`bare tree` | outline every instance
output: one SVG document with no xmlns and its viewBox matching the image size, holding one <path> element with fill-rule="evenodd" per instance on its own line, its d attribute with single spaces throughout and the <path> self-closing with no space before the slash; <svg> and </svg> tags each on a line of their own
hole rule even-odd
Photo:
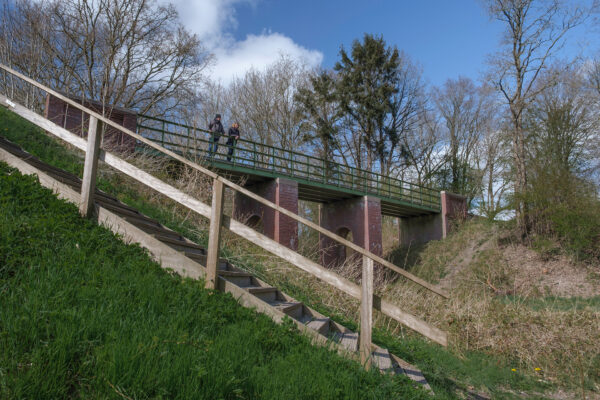
<svg viewBox="0 0 600 400">
<path fill-rule="evenodd" d="M 227 94 L 228 111 L 231 118 L 239 122 L 246 135 L 253 139 L 265 144 L 278 146 L 287 150 L 298 149 L 305 141 L 306 126 L 301 123 L 303 119 L 300 104 L 295 97 L 299 89 L 308 85 L 309 72 L 304 64 L 283 54 L 280 59 L 262 71 L 250 70 L 241 78 L 235 79 L 228 89 Z"/>
<path fill-rule="evenodd" d="M 503 96 L 509 109 L 512 123 L 511 135 L 513 164 L 515 173 L 515 209 L 518 226 L 522 235 L 526 235 L 528 231 L 528 209 L 523 197 L 527 189 L 527 170 L 525 136 L 523 125 L 523 112 L 531 101 L 546 88 L 536 84 L 538 78 L 556 52 L 564 43 L 565 36 L 570 30 L 584 22 L 590 11 L 584 7 L 565 3 L 560 0 L 486 0 L 485 5 L 490 15 L 504 24 L 505 28 L 501 51 L 492 58 L 491 80 Z"/>
<path fill-rule="evenodd" d="M 510 166 L 510 144 L 506 141 L 507 136 L 506 131 L 510 129 L 511 124 L 505 113 L 499 112 L 500 108 L 498 102 L 488 103 L 486 114 L 480 129 L 481 135 L 474 156 L 473 164 L 481 174 L 480 192 L 476 201 L 476 206 L 480 214 L 492 220 L 505 211 L 509 211 L 510 205 L 505 195 L 511 185 Z"/>
<path fill-rule="evenodd" d="M 136 108 L 142 114 L 154 109 L 154 113 L 165 113 L 175 110 L 184 102 L 194 97 L 202 81 L 202 74 L 210 59 L 209 55 L 203 51 L 198 38 L 184 29 L 173 6 L 163 6 L 152 0 L 100 0 L 92 2 L 81 0 L 46 1 L 18 0 L 13 7 L 7 7 L 18 26 L 9 28 L 10 33 L 3 35 L 0 56 L 24 72 L 58 89 L 73 95 L 123 107 Z"/>
<path fill-rule="evenodd" d="M 583 178 L 589 177 L 595 168 L 595 159 L 594 144 L 598 135 L 597 107 L 593 98 L 586 86 L 586 77 L 578 64 L 566 69 L 559 65 L 554 65 L 545 75 L 540 78 L 540 84 L 546 86 L 545 80 L 554 79 L 557 74 L 559 78 L 555 84 L 545 90 L 530 106 L 526 112 L 526 124 L 531 136 L 529 149 L 536 164 L 547 170 L 563 171 Z"/>
<path fill-rule="evenodd" d="M 441 127 L 441 120 L 433 111 L 429 110 L 421 113 L 419 119 L 411 133 L 402 138 L 401 152 L 398 152 L 395 162 L 400 166 L 398 176 L 402 179 L 406 179 L 424 185 L 431 185 L 434 181 L 436 175 L 444 165 L 446 161 L 443 135 Z"/>
<path fill-rule="evenodd" d="M 16 1 L 14 2 L 4 2 L 0 7 L 0 61 L 10 67 L 19 70 L 31 78 L 47 82 L 48 70 L 54 70 L 53 58 L 49 56 L 45 38 L 52 36 L 50 18 L 42 10 L 30 1 Z M 41 110 L 43 103 L 42 95 L 30 85 L 26 85 L 8 74 L 2 73 L 3 78 L 0 84 L 4 93 L 8 93 L 12 97 L 22 102 L 26 107 Z"/>
<path fill-rule="evenodd" d="M 466 194 L 470 199 L 479 191 L 480 177 L 474 168 L 473 159 L 488 119 L 493 113 L 489 105 L 491 101 L 490 92 L 476 85 L 468 78 L 461 77 L 456 80 L 449 80 L 440 88 L 434 89 L 434 99 L 436 107 L 444 123 L 447 136 L 447 165 L 443 179 L 443 186 L 456 193 Z"/>
</svg>

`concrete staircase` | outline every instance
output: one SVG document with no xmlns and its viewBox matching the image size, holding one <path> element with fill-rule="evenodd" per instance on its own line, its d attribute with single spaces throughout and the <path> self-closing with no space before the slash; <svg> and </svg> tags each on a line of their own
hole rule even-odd
<svg viewBox="0 0 600 400">
<path fill-rule="evenodd" d="M 305 333 L 309 333 L 317 342 L 331 346 L 352 357 L 358 358 L 359 334 L 347 328 L 249 273 L 233 265 L 224 258 L 219 261 L 219 288 L 232 293 L 244 305 L 252 307 L 269 315 L 277 321 L 284 315 L 290 317 Z M 170 248 L 186 259 L 204 267 L 207 255 L 204 248 L 135 209 L 102 191 L 96 190 L 95 200 L 98 206 L 117 216 L 117 218 L 137 228 L 145 237 L 138 241 L 153 254 L 153 247 L 145 243 L 159 243 Z M 76 194 L 81 192 L 81 179 L 72 174 L 43 162 L 25 151 L 17 145 L 0 136 L 0 159 L 19 169 L 24 173 L 36 173 L 42 184 L 55 190 L 58 184 L 64 185 Z M 431 390 L 424 376 L 418 369 L 392 354 L 386 349 L 373 345 L 372 358 L 373 364 L 382 372 L 406 375 L 415 382 Z M 62 193 L 64 198 L 70 198 Z"/>
</svg>

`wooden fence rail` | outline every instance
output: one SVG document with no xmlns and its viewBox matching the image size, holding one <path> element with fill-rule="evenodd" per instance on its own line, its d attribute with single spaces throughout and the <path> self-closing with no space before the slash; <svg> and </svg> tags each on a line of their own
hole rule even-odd
<svg viewBox="0 0 600 400">
<path fill-rule="evenodd" d="M 82 195 L 81 212 L 89 216 L 93 199 L 98 159 L 210 220 L 206 284 L 210 288 L 215 288 L 220 240 L 220 228 L 224 227 L 244 238 L 357 299 L 361 302 L 360 311 L 360 349 L 363 362 L 368 365 L 370 353 L 373 308 L 442 345 L 447 346 L 447 334 L 375 295 L 373 291 L 373 266 L 375 262 L 395 271 L 432 292 L 446 298 L 449 296 L 440 289 L 353 243 L 263 198 L 195 163 L 127 129 L 49 88 L 1 64 L 0 68 L 17 77 L 79 109 L 90 116 L 89 136 L 87 141 L 75 135 L 2 95 L 0 101 L 17 114 L 78 148 L 86 153 Z M 363 256 L 362 288 L 344 278 L 237 221 L 223 215 L 223 195 L 225 187 L 241 193 L 291 218 L 352 249 Z M 213 184 L 213 196 L 211 207 L 205 204 L 112 154 L 100 149 L 101 131 L 101 124 L 112 127 L 212 178 Z"/>
</svg>

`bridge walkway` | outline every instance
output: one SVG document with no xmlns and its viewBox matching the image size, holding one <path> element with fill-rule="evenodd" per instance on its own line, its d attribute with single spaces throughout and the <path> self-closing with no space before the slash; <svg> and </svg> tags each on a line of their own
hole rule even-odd
<svg viewBox="0 0 600 400">
<path fill-rule="evenodd" d="M 296 151 L 292 151 L 245 139 L 238 139 L 232 157 L 228 158 L 228 147 L 222 137 L 217 153 L 212 154 L 208 152 L 211 136 L 209 131 L 196 127 L 149 116 L 138 115 L 137 130 L 139 134 L 168 149 L 216 170 L 221 174 L 244 180 L 249 185 L 270 179 L 282 177 L 298 182 L 298 198 L 304 200 L 325 203 L 368 195 L 381 199 L 381 214 L 397 217 L 412 217 L 439 213 L 441 209 L 440 191 L 435 189 L 319 158 Z"/>
</svg>

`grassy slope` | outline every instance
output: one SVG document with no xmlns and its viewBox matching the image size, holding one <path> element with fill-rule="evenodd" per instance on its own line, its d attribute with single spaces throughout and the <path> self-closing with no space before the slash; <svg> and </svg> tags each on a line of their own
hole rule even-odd
<svg viewBox="0 0 600 400">
<path fill-rule="evenodd" d="M 548 386 L 539 383 L 535 379 L 511 371 L 511 366 L 508 360 L 497 359 L 479 352 L 462 352 L 460 359 L 451 352 L 419 338 L 399 339 L 382 330 L 375 330 L 374 335 L 375 341 L 386 346 L 396 354 L 417 365 L 422 369 L 440 398 L 455 398 L 457 393 L 463 393 L 470 387 L 491 393 L 497 398 L 512 398 L 514 391 L 538 391 Z M 27 150 L 49 163 L 80 175 L 82 168 L 81 158 L 21 119 L 0 108 L 0 134 L 20 144 Z M 103 189 L 118 196 L 123 201 L 137 207 L 146 214 L 158 219 L 166 225 L 181 232 L 201 243 L 205 240 L 205 235 L 168 210 L 151 203 L 113 176 L 108 179 L 100 179 L 99 186 Z M 272 282 L 302 300 L 308 300 L 311 305 L 350 327 L 354 325 L 353 321 L 331 309 L 324 307 L 309 289 L 292 285 L 282 285 L 283 282 Z M 261 270 L 261 266 L 249 257 L 243 260 L 251 270 Z M 231 252 L 225 248 L 224 253 Z"/>
<path fill-rule="evenodd" d="M 327 349 L 310 346 L 308 340 L 297 333 L 292 323 L 277 326 L 270 319 L 239 306 L 231 296 L 202 289 L 202 283 L 170 275 L 150 259 L 141 248 L 123 243 L 109 231 L 79 217 L 75 206 L 59 200 L 39 185 L 33 177 L 26 177 L 0 163 L 0 345 L 0 398 L 101 398 L 123 396 L 129 398 L 357 398 L 419 398 L 425 396 L 413 390 L 403 377 L 391 377 L 363 371 L 358 364 L 341 358 Z"/>
</svg>

